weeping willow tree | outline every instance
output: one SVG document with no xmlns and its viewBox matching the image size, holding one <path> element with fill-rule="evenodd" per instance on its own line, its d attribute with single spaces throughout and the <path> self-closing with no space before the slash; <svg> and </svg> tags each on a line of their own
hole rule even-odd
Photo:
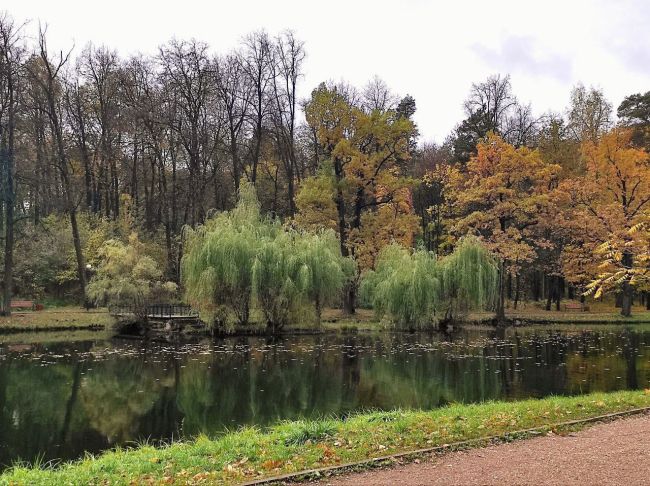
<svg viewBox="0 0 650 486">
<path fill-rule="evenodd" d="M 320 324 L 323 306 L 340 298 L 342 286 L 354 277 L 356 266 L 352 259 L 341 257 L 340 244 L 333 230 L 325 230 L 315 234 L 303 233 L 296 241 L 297 251 L 301 264 L 300 286 L 309 301 L 313 303 L 317 322 Z"/>
<path fill-rule="evenodd" d="M 362 298 L 372 304 L 379 317 L 388 316 L 398 327 L 407 329 L 426 328 L 442 321 L 454 319 L 461 313 L 471 310 L 484 309 L 492 305 L 498 288 L 498 269 L 493 258 L 477 239 L 468 237 L 462 240 L 451 255 L 439 259 L 431 252 L 423 250 L 412 251 L 395 244 L 387 246 L 381 253 L 375 270 L 368 272 L 364 276 L 361 287 Z"/>
<path fill-rule="evenodd" d="M 486 248 L 474 237 L 466 237 L 460 241 L 452 254 L 440 260 L 441 295 L 443 303 L 444 319 L 450 320 L 465 312 L 476 310 L 483 310 L 494 307 L 499 289 L 499 274 L 497 262 Z"/>
<path fill-rule="evenodd" d="M 299 255 L 297 255 L 293 235 L 287 232 L 283 232 L 274 238 L 266 238 L 262 241 L 254 261 L 252 274 L 253 282 L 254 296 L 265 318 L 267 326 L 270 332 L 274 333 L 282 329 L 300 304 L 302 291 L 300 284 L 300 277 L 303 270 Z"/>
<path fill-rule="evenodd" d="M 295 316 L 299 306 L 312 301 L 318 316 L 323 302 L 341 291 L 349 264 L 341 255 L 336 237 L 330 231 L 314 234 L 304 233 L 281 225 L 278 221 L 263 217 L 252 184 L 242 182 L 236 209 L 216 215 L 196 230 L 187 229 L 185 236 L 185 251 L 182 261 L 182 276 L 187 301 L 199 311 L 203 320 L 219 327 L 228 327 L 231 314 L 241 326 L 249 322 L 251 305 L 258 305 L 270 332 L 277 332 Z"/>
<path fill-rule="evenodd" d="M 221 213 L 207 220 L 205 224 L 194 230 L 187 228 L 184 234 L 184 253 L 181 264 L 182 274 L 186 301 L 199 311 L 202 319 L 212 325 L 222 327 L 226 325 L 232 313 L 239 324 L 246 325 L 250 317 L 250 305 L 252 290 L 252 267 L 262 239 L 268 237 L 277 230 L 273 223 L 265 220 L 261 217 L 259 203 L 256 197 L 254 187 L 248 183 L 242 183 L 240 187 L 238 205 L 231 211 Z"/>
</svg>

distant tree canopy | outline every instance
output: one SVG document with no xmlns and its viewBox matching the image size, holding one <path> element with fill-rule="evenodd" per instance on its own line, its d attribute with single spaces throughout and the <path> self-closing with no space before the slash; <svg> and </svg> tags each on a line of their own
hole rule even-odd
<svg viewBox="0 0 650 486">
<path fill-rule="evenodd" d="M 627 97 L 622 101 L 618 108 L 617 114 L 622 124 L 633 129 L 632 141 L 638 146 L 650 151 L 650 91 L 643 94 L 634 94 Z"/>
<path fill-rule="evenodd" d="M 343 82 L 304 87 L 305 45 L 291 32 L 252 32 L 230 51 L 217 53 L 202 41 L 174 39 L 161 46 L 156 55 L 121 56 L 109 46 L 87 45 L 77 51 L 52 51 L 43 28 L 31 36 L 7 14 L 0 14 L 0 235 L 3 276 L 1 312 L 9 313 L 12 297 L 86 301 L 86 263 L 97 269 L 106 264 L 107 239 L 126 252 L 133 232 L 162 273 L 153 280 L 186 285 L 182 292 L 215 324 L 266 320 L 270 328 L 282 327 L 308 302 L 316 320 L 324 303 L 341 302 L 346 312 L 354 312 L 359 286 L 366 273 L 377 270 L 383 249 L 396 243 L 408 249 L 421 245 L 442 257 L 451 253 L 466 234 L 476 235 L 501 264 L 498 313 L 524 299 L 542 300 L 559 308 L 561 297 L 585 298 L 585 293 L 614 294 L 627 315 L 632 295 L 650 303 L 650 289 L 644 282 L 648 209 L 644 182 L 650 179 L 647 157 L 650 149 L 650 99 L 647 91 L 630 94 L 620 103 L 615 121 L 612 104 L 601 89 L 579 83 L 571 90 L 567 107 L 559 113 L 538 113 L 516 95 L 508 74 L 496 74 L 471 84 L 458 124 L 440 144 L 421 140 L 415 120 L 417 103 L 412 96 L 395 93 L 377 76 L 360 89 Z M 324 270 L 326 260 L 341 270 Z M 238 195 L 249 202 L 236 209 Z M 343 272 L 342 299 L 336 293 Z M 306 100 L 300 100 L 306 88 L 313 88 Z"/>
</svg>

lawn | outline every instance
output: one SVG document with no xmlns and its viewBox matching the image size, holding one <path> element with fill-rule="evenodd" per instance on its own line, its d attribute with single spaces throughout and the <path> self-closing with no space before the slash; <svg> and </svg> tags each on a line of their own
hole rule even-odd
<svg viewBox="0 0 650 486">
<path fill-rule="evenodd" d="M 469 405 L 454 405 L 430 411 L 408 411 L 372 412 L 353 415 L 344 420 L 331 419 L 285 422 L 265 430 L 246 428 L 215 438 L 201 437 L 185 442 L 177 442 L 161 447 L 146 445 L 131 449 L 119 449 L 58 466 L 34 467 L 17 465 L 0 476 L 0 484 L 234 484 L 277 475 L 354 462 L 401 452 L 446 445 L 479 438 L 475 445 L 486 443 L 489 437 L 510 434 L 508 440 L 530 436 L 531 432 L 522 433 L 525 429 L 540 428 L 538 432 L 575 430 L 576 426 L 557 426 L 564 422 L 650 406 L 650 390 L 593 394 L 573 397 L 553 397 L 513 402 L 491 402 Z"/>
<path fill-rule="evenodd" d="M 75 307 L 64 307 L 62 308 L 48 309 L 41 311 L 33 311 L 15 312 L 9 317 L 0 317 L 0 333 L 5 332 L 38 331 L 55 331 L 85 329 L 104 329 L 114 323 L 114 319 L 110 315 L 106 309 L 95 309 L 87 311 L 81 308 Z"/>
</svg>

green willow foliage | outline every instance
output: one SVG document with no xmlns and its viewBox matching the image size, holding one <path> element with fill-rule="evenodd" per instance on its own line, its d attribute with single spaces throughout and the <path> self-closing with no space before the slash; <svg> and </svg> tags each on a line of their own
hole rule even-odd
<svg viewBox="0 0 650 486">
<path fill-rule="evenodd" d="M 390 245 L 381 252 L 375 271 L 367 272 L 362 281 L 361 290 L 362 298 L 371 304 L 379 316 L 388 316 L 400 328 L 411 329 L 428 327 L 442 321 L 450 320 L 462 313 L 471 310 L 485 309 L 493 304 L 498 290 L 498 269 L 494 259 L 476 238 L 467 237 L 462 240 L 451 255 L 438 259 L 434 253 L 423 250 L 410 251 L 398 245 Z"/>
<path fill-rule="evenodd" d="M 187 229 L 185 237 L 185 252 L 182 262 L 182 276 L 187 301 L 197 308 L 206 322 L 221 327 L 229 326 L 228 316 L 233 314 L 240 325 L 249 323 L 251 305 L 257 305 L 272 332 L 277 332 L 295 316 L 299 308 L 309 301 L 313 304 L 318 320 L 323 303 L 339 294 L 345 280 L 349 263 L 341 255 L 336 236 L 331 232 L 311 234 L 283 227 L 278 221 L 262 217 L 253 185 L 241 183 L 238 205 L 234 210 L 220 213 L 195 230 Z"/>
</svg>

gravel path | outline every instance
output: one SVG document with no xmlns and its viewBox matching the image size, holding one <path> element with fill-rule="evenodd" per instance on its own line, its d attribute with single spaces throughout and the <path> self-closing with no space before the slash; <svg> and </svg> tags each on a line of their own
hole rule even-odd
<svg viewBox="0 0 650 486">
<path fill-rule="evenodd" d="M 364 472 L 322 481 L 317 484 L 334 486 L 353 485 L 523 485 L 603 485 L 650 485 L 650 416 L 646 415 L 593 426 L 582 431 L 564 436 L 553 435 L 466 451 L 431 457 L 420 462 L 387 469 Z"/>
</svg>

